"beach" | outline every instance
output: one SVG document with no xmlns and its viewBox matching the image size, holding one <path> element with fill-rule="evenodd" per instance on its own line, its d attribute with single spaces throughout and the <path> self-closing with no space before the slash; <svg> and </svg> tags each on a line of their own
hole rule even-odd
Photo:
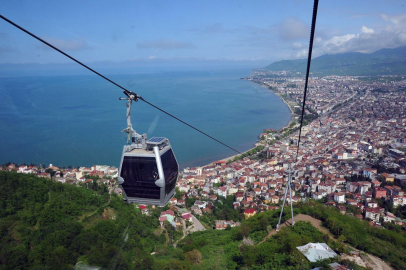
<svg viewBox="0 0 406 270">
<path fill-rule="evenodd" d="M 262 84 L 258 84 L 262 87 L 268 90 L 269 91 L 270 91 L 279 97 L 285 105 L 289 108 L 291 115 L 291 117 L 288 123 L 285 127 L 281 128 L 281 130 L 289 126 L 292 122 L 293 120 L 294 122 L 294 113 L 292 109 L 286 100 L 278 93 L 274 91 L 268 87 Z M 252 82 L 255 83 L 257 82 Z"/>
<path fill-rule="evenodd" d="M 288 107 L 291 114 L 291 116 L 289 122 L 283 127 L 279 130 L 282 130 L 289 126 L 294 120 L 294 113 L 293 111 L 287 102 L 280 94 L 275 92 L 268 87 L 262 84 L 254 82 L 250 82 L 260 86 L 265 89 L 273 93 L 274 94 Z M 241 155 L 255 148 L 255 147 L 260 144 L 255 143 L 253 147 L 245 151 L 238 154 L 233 155 L 219 160 L 219 161 L 223 161 L 228 162 L 228 161 L 233 159 L 237 156 Z M 199 167 L 203 167 L 213 165 L 216 161 L 210 163 Z"/>
</svg>

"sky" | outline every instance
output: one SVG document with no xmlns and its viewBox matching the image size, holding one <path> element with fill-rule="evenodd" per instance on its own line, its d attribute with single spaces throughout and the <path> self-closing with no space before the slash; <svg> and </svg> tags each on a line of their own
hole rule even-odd
<svg viewBox="0 0 406 270">
<path fill-rule="evenodd" d="M 153 1 L 125 1 L 84 1 L 4 0 L 0 5 L 0 14 L 49 42 L 69 54 L 86 63 L 109 62 L 147 62 L 196 60 L 201 61 L 269 61 L 269 63 L 280 60 L 307 58 L 313 1 L 241 1 L 237 0 L 229 1 Z M 322 0 L 319 4 L 313 56 L 351 52 L 370 53 L 383 48 L 393 48 L 406 45 L 406 1 L 361 0 L 355 1 L 339 0 Z M 0 19 L 0 64 L 9 63 L 17 64 L 28 63 L 67 63 L 71 61 L 4 21 Z"/>
</svg>

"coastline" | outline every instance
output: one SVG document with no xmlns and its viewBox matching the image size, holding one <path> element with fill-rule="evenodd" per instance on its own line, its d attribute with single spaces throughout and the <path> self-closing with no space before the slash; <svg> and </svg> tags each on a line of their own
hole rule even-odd
<svg viewBox="0 0 406 270">
<path fill-rule="evenodd" d="M 287 101 L 278 93 L 270 89 L 264 85 L 253 81 L 251 81 L 251 82 L 260 86 L 275 94 L 275 95 L 279 97 L 279 98 L 288 108 L 290 112 L 290 119 L 288 123 L 283 127 L 279 130 L 283 130 L 288 127 L 294 120 L 294 113 L 292 109 L 289 105 Z M 219 160 L 214 161 L 208 164 L 200 166 L 198 167 L 204 167 L 212 165 L 216 162 L 221 161 L 227 162 L 232 159 L 249 151 L 250 151 L 259 145 L 258 143 L 254 143 L 254 146 L 251 148 L 245 151 L 238 154 L 233 155 Z"/>
<path fill-rule="evenodd" d="M 30 77 L 13 78 L 6 82 L 11 85 L 10 91 L 19 89 L 41 93 L 45 95 L 26 96 L 18 102 L 30 102 L 36 106 L 27 106 L 27 114 L 20 115 L 17 122 L 5 115 L 1 119 L 6 126 L 10 125 L 15 131 L 11 134 L 4 129 L 1 133 L 4 138 L 2 148 L 7 155 L 2 156 L 2 162 L 45 164 L 53 163 L 61 167 L 76 167 L 80 166 L 89 167 L 95 164 L 109 164 L 117 167 L 120 163 L 122 148 L 124 143 L 119 132 L 123 127 L 124 119 L 123 113 L 125 104 L 118 103 L 112 98 L 105 103 L 105 95 L 110 96 L 112 92 L 105 88 L 102 93 L 97 90 L 100 82 L 92 76 L 71 75 L 35 78 L 35 85 Z M 187 71 L 175 69 L 167 72 L 159 70 L 147 76 L 122 74 L 119 80 L 135 82 L 140 78 L 138 87 L 146 90 L 155 103 L 159 103 L 174 115 L 184 116 L 209 134 L 220 132 L 228 143 L 235 145 L 240 152 L 251 149 L 259 138 L 257 136 L 265 129 L 273 127 L 280 128 L 289 121 L 288 112 L 275 96 L 266 91 L 252 89 L 255 85 L 239 80 L 244 76 L 250 75 L 251 71 L 246 68 L 233 67 L 210 70 L 200 69 Z M 210 140 L 202 139 L 190 128 L 167 119 L 152 107 L 142 105 L 142 108 L 134 107 L 137 114 L 134 124 L 139 131 L 149 132 L 149 136 L 162 135 L 168 138 L 174 147 L 180 168 L 201 166 L 238 153 L 221 148 Z M 39 142 L 22 147 L 17 138 L 28 131 L 21 126 L 27 127 L 31 135 L 31 140 Z M 90 108 L 85 101 L 89 94 L 96 96 L 100 104 Z M 75 99 L 65 98 L 62 106 L 53 102 L 61 94 L 68 96 L 75 94 Z M 61 128 L 49 133 L 49 121 L 59 121 Z M 94 132 L 83 132 L 83 125 L 97 132 L 98 136 L 94 137 Z M 57 82 L 60 86 L 58 93 L 53 91 L 52 86 Z M 274 104 L 278 104 L 277 117 L 273 117 Z M 81 116 L 90 114 L 92 118 L 86 119 Z M 230 128 L 224 128 L 229 122 Z M 34 118 L 36 125 L 31 125 Z M 64 138 L 63 143 L 57 138 Z M 166 92 L 161 89 L 171 89 Z M 208 120 L 203 120 L 203 114 Z M 248 109 L 243 113 L 241 109 Z M 216 110 L 209 109 L 214 106 Z"/>
<path fill-rule="evenodd" d="M 8 132 L 3 132 L 6 143 L 2 145 L 8 156 L 3 158 L 2 163 L 12 162 L 18 164 L 28 163 L 39 164 L 56 164 L 60 167 L 89 167 L 95 164 L 108 164 L 118 167 L 123 143 L 117 131 L 122 129 L 121 124 L 117 124 L 117 119 L 123 119 L 123 112 L 122 105 L 114 103 L 114 109 L 107 109 L 103 106 L 99 106 L 89 109 L 85 103 L 67 99 L 57 115 L 53 114 L 57 105 L 45 106 L 50 100 L 54 100 L 56 95 L 52 88 L 47 86 L 57 81 L 61 86 L 61 93 L 68 94 L 72 85 L 78 90 L 74 93 L 81 101 L 89 94 L 81 89 L 89 89 L 90 93 L 97 93 L 95 86 L 98 82 L 92 77 L 85 77 L 67 76 L 48 79 L 46 76 L 37 80 L 42 83 L 33 85 L 34 91 L 44 91 L 46 99 L 38 97 L 32 98 L 32 102 L 43 108 L 41 111 L 29 106 L 28 111 L 36 120 L 36 125 L 30 126 L 34 141 L 41 142 L 46 138 L 46 148 L 40 143 L 32 144 L 28 147 L 14 147 L 15 138 L 24 132 L 19 126 L 29 124 L 31 120 L 23 115 L 17 125 L 8 119 L 2 119 L 7 124 L 12 122 L 17 134 L 11 136 Z M 213 163 L 218 160 L 229 160 L 237 155 L 250 151 L 258 144 L 260 135 L 264 129 L 275 128 L 279 130 L 288 124 L 291 118 L 286 110 L 276 97 L 253 84 L 254 81 L 243 82 L 239 79 L 248 74 L 246 69 L 225 69 L 213 74 L 198 70 L 190 74 L 181 72 L 170 73 L 163 78 L 159 84 L 152 83 L 156 78 L 155 74 L 148 77 L 139 84 L 146 88 L 150 85 L 151 94 L 160 93 L 164 84 L 169 87 L 176 86 L 177 91 L 190 95 L 190 86 L 181 84 L 178 88 L 178 80 L 185 78 L 191 78 L 189 84 L 197 87 L 198 101 L 207 98 L 212 98 L 212 88 L 219 92 L 218 100 L 230 100 L 233 94 L 232 104 L 244 104 L 249 112 L 242 114 L 240 109 L 241 105 L 229 108 L 236 109 L 238 113 L 231 113 L 227 120 L 235 124 L 233 133 L 227 134 L 240 148 L 241 153 L 226 151 L 215 145 L 212 151 L 206 151 L 205 145 L 211 146 L 211 142 L 204 141 L 193 151 L 189 147 L 183 148 L 183 137 L 187 136 L 188 141 L 196 140 L 194 132 L 183 126 L 172 128 L 173 124 L 161 118 L 154 132 L 158 134 L 162 134 L 171 139 L 171 144 L 179 146 L 176 152 L 181 170 L 186 167 L 195 167 Z M 102 127 L 95 116 L 92 121 L 85 120 L 80 117 L 74 122 L 68 120 L 73 119 L 86 112 L 100 116 L 106 123 L 102 125 L 107 129 L 94 139 L 91 131 L 83 133 L 81 126 L 85 124 L 95 130 Z M 153 109 L 149 109 L 145 112 L 150 118 L 137 124 L 137 130 L 149 130 L 156 119 L 157 114 Z M 54 132 L 57 136 L 48 137 L 46 122 L 59 118 L 64 128 Z M 190 117 L 204 113 L 212 113 L 200 102 L 196 102 L 197 108 L 192 110 Z M 180 116 L 182 111 L 178 105 L 183 104 L 181 99 L 174 99 L 168 104 L 177 110 Z M 31 78 L 25 78 L 20 82 L 22 89 L 30 89 Z M 166 101 L 165 95 L 158 95 L 161 102 Z M 54 138 L 64 136 L 64 144 Z M 222 120 L 217 122 L 220 128 L 226 122 Z M 125 79 L 135 79 L 129 75 L 123 75 Z M 277 118 L 273 107 L 277 104 Z M 215 102 L 214 105 L 221 106 L 222 102 Z M 184 99 L 196 98 L 195 94 Z M 69 136 L 63 132 L 69 129 Z M 178 136 L 179 130 L 184 135 Z M 187 145 L 194 147 L 194 142 Z M 214 113 L 210 117 L 217 117 Z M 211 91 L 202 91 L 209 88 Z M 251 97 L 246 101 L 247 95 Z"/>
<path fill-rule="evenodd" d="M 289 105 L 287 101 L 278 93 L 272 90 L 265 86 L 265 85 L 254 82 L 252 82 L 258 84 L 262 87 L 272 92 L 276 95 L 283 101 L 290 111 L 291 115 L 291 117 L 288 123 L 285 127 L 284 127 L 279 130 L 282 130 L 289 126 L 292 122 L 294 119 L 294 113 L 292 109 Z"/>
</svg>

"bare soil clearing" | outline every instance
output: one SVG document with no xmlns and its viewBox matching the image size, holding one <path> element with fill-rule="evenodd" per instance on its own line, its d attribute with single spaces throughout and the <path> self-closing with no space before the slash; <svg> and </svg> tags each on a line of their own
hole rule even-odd
<svg viewBox="0 0 406 270">
<path fill-rule="evenodd" d="M 361 257 L 352 257 L 348 255 L 343 256 L 345 259 L 349 259 L 353 261 L 359 265 L 363 267 L 368 267 L 374 270 L 391 270 L 392 268 L 385 262 L 379 258 L 370 254 L 365 253 L 354 248 L 354 247 L 350 247 L 362 253 Z M 321 226 L 321 221 L 310 216 L 302 214 L 297 214 L 294 218 L 295 223 L 299 221 L 308 221 L 316 228 L 322 232 L 328 235 L 332 239 L 336 240 L 331 233 L 325 228 Z M 268 238 L 277 233 L 275 229 L 271 231 L 265 236 L 263 240 L 256 245 L 259 245 L 266 241 Z M 280 225 L 280 229 L 287 226 L 291 226 L 291 218 L 284 223 Z"/>
</svg>

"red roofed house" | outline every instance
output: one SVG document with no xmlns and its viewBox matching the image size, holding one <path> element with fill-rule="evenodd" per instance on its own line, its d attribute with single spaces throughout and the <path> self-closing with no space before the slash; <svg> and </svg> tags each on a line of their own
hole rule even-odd
<svg viewBox="0 0 406 270">
<path fill-rule="evenodd" d="M 172 205 L 176 205 L 177 203 L 177 198 L 174 197 L 170 199 L 170 204 Z"/>
<path fill-rule="evenodd" d="M 16 166 L 15 164 L 11 164 L 8 166 L 8 170 L 13 170 L 17 167 Z"/>
<path fill-rule="evenodd" d="M 216 201 L 217 200 L 217 196 L 215 195 L 210 195 L 209 199 L 210 197 L 210 200 Z"/>
<path fill-rule="evenodd" d="M 241 202 L 243 200 L 244 196 L 243 192 L 237 192 L 235 196 L 235 201 Z"/>
<path fill-rule="evenodd" d="M 255 215 L 256 213 L 256 212 L 253 208 L 249 208 L 245 210 L 244 213 L 245 219 L 247 219 Z"/>
<path fill-rule="evenodd" d="M 227 164 L 226 163 L 226 161 L 225 161 L 219 160 L 221 161 L 216 161 L 212 163 L 215 165 L 219 165 L 219 166 Z"/>
<path fill-rule="evenodd" d="M 380 187 L 381 183 L 380 181 L 376 180 L 372 181 L 371 180 L 372 186 L 373 187 Z"/>
<path fill-rule="evenodd" d="M 168 221 L 172 226 L 176 227 L 176 223 L 174 223 L 174 216 L 175 216 L 173 211 L 171 210 L 167 210 L 163 212 L 161 212 L 159 219 L 161 226 L 163 226 L 163 222 L 166 221 Z"/>
<path fill-rule="evenodd" d="M 145 205 L 141 205 L 137 208 L 141 209 L 142 214 L 148 215 L 149 213 L 149 212 L 146 206 Z"/>
<path fill-rule="evenodd" d="M 192 215 L 189 213 L 183 213 L 182 216 L 182 218 L 190 222 L 192 222 Z"/>
<path fill-rule="evenodd" d="M 375 187 L 373 191 L 373 197 L 375 198 L 379 198 L 386 197 L 387 190 L 381 187 Z"/>
</svg>

